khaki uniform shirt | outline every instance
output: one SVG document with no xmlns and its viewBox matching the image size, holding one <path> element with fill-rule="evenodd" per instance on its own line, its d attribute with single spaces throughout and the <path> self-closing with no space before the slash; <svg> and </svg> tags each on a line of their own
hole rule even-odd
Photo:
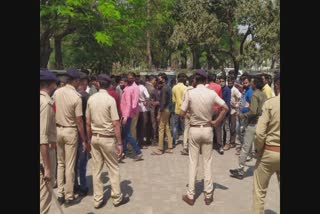
<svg viewBox="0 0 320 214">
<path fill-rule="evenodd" d="M 119 120 L 119 117 L 116 104 L 114 98 L 109 95 L 106 90 L 102 89 L 100 89 L 97 93 L 93 94 L 89 99 L 87 105 L 86 113 L 86 117 L 91 119 L 91 129 L 92 133 L 107 135 L 114 135 L 114 129 L 112 124 L 112 120 L 113 121 Z"/>
<path fill-rule="evenodd" d="M 196 88 L 189 90 L 187 90 L 185 94 L 185 98 L 180 108 L 180 110 L 184 111 L 185 112 L 190 111 L 190 125 L 206 125 L 211 122 L 213 113 L 213 108 L 211 107 L 215 104 L 219 104 L 217 105 L 221 106 L 225 104 L 224 100 L 219 97 L 216 92 L 207 88 L 202 84 L 198 84 Z"/>
<path fill-rule="evenodd" d="M 55 114 L 53 110 L 53 101 L 52 99 L 46 92 L 40 91 L 40 145 L 43 144 L 56 143 L 56 139 L 57 135 L 56 131 Z M 42 158 L 40 154 L 40 163 L 43 163 Z"/>
<path fill-rule="evenodd" d="M 59 125 L 63 126 L 72 127 L 70 126 L 76 127 L 76 117 L 82 116 L 83 115 L 82 108 L 82 103 L 81 96 L 75 89 L 72 85 L 68 84 L 67 85 L 63 87 L 56 90 L 53 96 L 55 102 L 56 108 L 56 123 Z"/>
<path fill-rule="evenodd" d="M 261 151 L 264 145 L 264 144 L 272 146 L 279 146 L 280 148 L 280 95 L 277 96 L 269 99 L 268 99 L 264 104 L 262 108 L 262 114 L 259 119 L 256 127 L 255 140 L 255 144 L 257 151 Z"/>
</svg>

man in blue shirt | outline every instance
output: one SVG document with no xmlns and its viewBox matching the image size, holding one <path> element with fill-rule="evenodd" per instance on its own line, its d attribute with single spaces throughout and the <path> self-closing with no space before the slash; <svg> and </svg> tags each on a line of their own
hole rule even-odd
<svg viewBox="0 0 320 214">
<path fill-rule="evenodd" d="M 249 107 L 250 101 L 253 91 L 251 86 L 250 85 L 251 77 L 248 75 L 243 75 L 241 78 L 243 86 L 244 92 L 244 94 L 241 99 L 240 102 L 239 106 L 240 110 L 241 113 L 245 113 L 249 112 Z M 241 145 L 243 145 L 244 136 L 246 125 L 247 127 L 247 123 L 246 119 L 241 119 L 239 118 L 240 129 L 240 133 L 239 138 Z M 240 153 L 241 147 L 239 147 L 236 154 L 239 155 Z"/>
</svg>

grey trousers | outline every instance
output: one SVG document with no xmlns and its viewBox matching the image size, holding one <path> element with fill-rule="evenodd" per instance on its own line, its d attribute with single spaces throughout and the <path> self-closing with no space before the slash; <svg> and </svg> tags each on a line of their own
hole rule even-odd
<svg viewBox="0 0 320 214">
<path fill-rule="evenodd" d="M 244 135 L 244 143 L 243 143 L 239 158 L 239 165 L 240 167 L 244 167 L 245 166 L 246 158 L 251 154 L 253 143 L 256 128 L 256 124 L 249 124 L 246 128 Z"/>
</svg>

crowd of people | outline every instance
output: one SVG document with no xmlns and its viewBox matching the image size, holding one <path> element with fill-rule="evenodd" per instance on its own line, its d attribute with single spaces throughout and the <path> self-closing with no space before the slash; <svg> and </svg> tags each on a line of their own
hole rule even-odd
<svg viewBox="0 0 320 214">
<path fill-rule="evenodd" d="M 136 161 L 143 161 L 143 151 L 152 145 L 152 155 L 172 154 L 178 144 L 182 144 L 181 155 L 189 155 L 189 181 L 187 193 L 181 198 L 190 205 L 194 204 L 196 170 L 200 153 L 204 156 L 204 182 L 205 204 L 210 205 L 213 200 L 212 161 L 212 150 L 216 149 L 221 155 L 232 148 L 236 148 L 236 155 L 239 155 L 239 166 L 230 170 L 230 177 L 244 179 L 246 162 L 253 158 L 257 159 L 254 175 L 254 213 L 263 213 L 265 196 L 271 175 L 275 172 L 280 176 L 280 94 L 280 72 L 274 76 L 274 92 L 271 88 L 271 77 L 266 74 L 255 75 L 243 74 L 238 81 L 233 72 L 218 77 L 203 70 L 199 70 L 189 77 L 183 73 L 178 74 L 170 83 L 166 74 L 139 76 L 132 72 L 119 76 L 109 76 L 103 73 L 92 77 L 86 70 L 68 69 L 65 79 L 58 79 L 49 69 L 40 69 L 40 204 L 41 214 L 49 211 L 52 192 L 52 187 L 58 189 L 58 202 L 68 207 L 79 202 L 79 198 L 88 195 L 89 187 L 86 181 L 87 160 L 92 159 L 94 206 L 98 210 L 107 202 L 103 195 L 103 184 L 101 180 L 102 168 L 106 165 L 112 189 L 111 196 L 115 207 L 128 203 L 130 199 L 121 193 L 120 184 L 119 163 L 123 163 L 123 159 L 131 157 Z"/>
</svg>

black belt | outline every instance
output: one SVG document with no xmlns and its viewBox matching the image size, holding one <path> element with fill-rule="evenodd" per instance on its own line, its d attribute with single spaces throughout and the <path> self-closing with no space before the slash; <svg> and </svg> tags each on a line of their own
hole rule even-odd
<svg viewBox="0 0 320 214">
<path fill-rule="evenodd" d="M 95 136 L 107 138 L 112 138 L 116 136 L 114 135 L 106 135 L 95 133 L 91 134 L 94 136 Z"/>
<path fill-rule="evenodd" d="M 57 124 L 56 125 L 57 127 L 68 128 L 77 128 L 77 126 L 64 126 Z"/>
</svg>

